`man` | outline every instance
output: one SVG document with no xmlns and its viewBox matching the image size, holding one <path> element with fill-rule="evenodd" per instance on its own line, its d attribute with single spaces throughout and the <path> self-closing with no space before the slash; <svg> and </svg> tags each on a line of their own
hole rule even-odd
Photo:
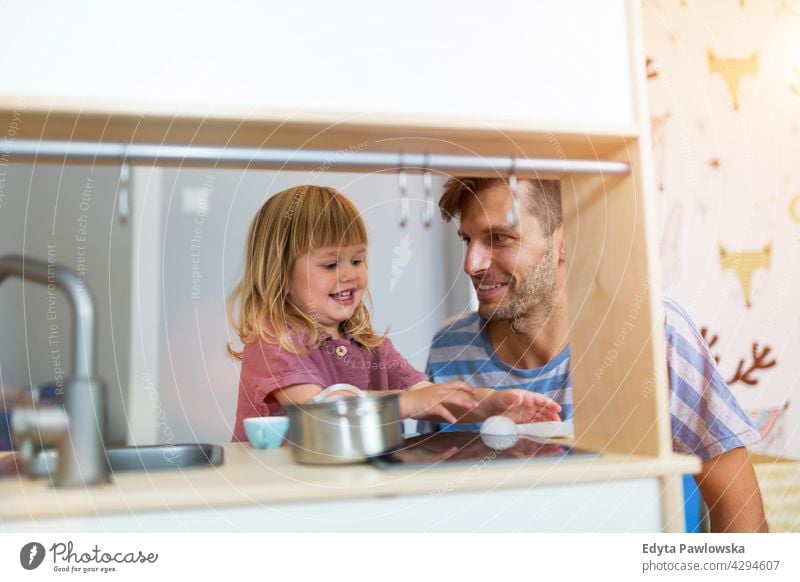
<svg viewBox="0 0 800 582">
<path fill-rule="evenodd" d="M 469 178 L 449 180 L 439 204 L 445 220 L 459 219 L 459 233 L 466 246 L 464 269 L 477 291 L 479 310 L 447 321 L 433 339 L 427 372 L 434 382 L 461 380 L 476 386 L 491 386 L 499 389 L 522 388 L 546 395 L 560 404 L 564 421 L 572 418 L 572 387 L 569 370 L 568 323 L 565 289 L 566 270 L 559 181 L 519 181 L 520 217 L 518 226 L 508 225 L 511 196 L 506 182 L 500 179 Z M 745 446 L 756 442 L 760 436 L 721 378 L 710 350 L 685 312 L 675 302 L 664 300 L 670 389 L 670 405 L 673 447 L 678 452 L 696 454 L 703 460 L 702 471 L 695 478 L 710 513 L 712 531 L 767 531 L 759 488 Z"/>
</svg>

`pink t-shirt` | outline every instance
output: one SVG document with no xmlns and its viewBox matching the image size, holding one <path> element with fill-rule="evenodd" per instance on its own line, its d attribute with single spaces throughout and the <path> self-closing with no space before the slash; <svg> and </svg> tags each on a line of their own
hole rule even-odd
<svg viewBox="0 0 800 582">
<path fill-rule="evenodd" d="M 275 343 L 265 340 L 245 346 L 242 360 L 233 443 L 247 440 L 243 426 L 243 419 L 256 416 L 278 416 L 286 414 L 274 398 L 266 399 L 274 390 L 298 384 L 316 384 L 323 387 L 336 383 L 348 383 L 364 390 L 390 390 L 405 389 L 427 379 L 426 375 L 412 367 L 387 338 L 379 347 L 371 351 L 363 347 L 348 334 L 339 340 L 326 335 L 320 345 L 305 355 L 288 352 Z"/>
</svg>

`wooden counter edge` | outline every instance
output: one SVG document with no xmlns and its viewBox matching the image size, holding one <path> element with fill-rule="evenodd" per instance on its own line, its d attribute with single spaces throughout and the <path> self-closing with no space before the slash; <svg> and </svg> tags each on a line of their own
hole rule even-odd
<svg viewBox="0 0 800 582">
<path fill-rule="evenodd" d="M 458 467 L 411 471 L 401 470 L 384 471 L 368 465 L 329 467 L 301 467 L 291 463 L 286 450 L 254 451 L 245 444 L 225 444 L 226 463 L 218 467 L 188 470 L 180 472 L 118 475 L 112 484 L 84 489 L 53 489 L 45 480 L 0 479 L 0 521 L 23 520 L 182 510 L 200 510 L 213 508 L 307 502 L 321 502 L 346 499 L 417 495 L 438 495 L 452 492 L 520 488 L 651 478 L 698 472 L 701 464 L 697 457 L 675 454 L 663 458 L 629 457 L 614 455 L 489 467 L 476 463 Z M 272 472 L 271 479 L 263 479 L 264 466 Z M 10 453 L 0 453 L 1 462 Z"/>
</svg>

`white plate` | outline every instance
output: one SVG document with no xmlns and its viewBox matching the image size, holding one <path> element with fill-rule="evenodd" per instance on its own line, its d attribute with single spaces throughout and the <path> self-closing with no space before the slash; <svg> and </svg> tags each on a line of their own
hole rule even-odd
<svg viewBox="0 0 800 582">
<path fill-rule="evenodd" d="M 518 427 L 519 432 L 528 436 L 536 438 L 556 438 L 561 437 L 574 438 L 574 428 L 572 423 L 568 422 L 537 422 L 539 423 L 520 424 Z"/>
</svg>

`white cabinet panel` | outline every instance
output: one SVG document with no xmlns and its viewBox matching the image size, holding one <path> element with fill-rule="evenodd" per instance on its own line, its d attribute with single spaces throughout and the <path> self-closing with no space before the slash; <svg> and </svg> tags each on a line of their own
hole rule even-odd
<svg viewBox="0 0 800 582">
<path fill-rule="evenodd" d="M 276 112 L 289 119 L 292 113 L 387 114 L 471 120 L 478 126 L 519 122 L 627 125 L 633 122 L 626 0 L 541 2 L 506 0 L 471 2 L 410 0 L 396 5 L 356 0 L 334 2 L 285 2 L 241 1 L 217 3 L 141 1 L 122 7 L 97 0 L 33 3 L 21 0 L 3 2 L 6 21 L 3 44 L 14 49 L 0 51 L 0 65 L 4 80 L 0 100 L 13 103 L 18 96 L 32 98 L 29 106 L 124 112 L 258 116 Z"/>
<path fill-rule="evenodd" d="M 541 532 L 660 532 L 662 528 L 658 480 L 650 478 L 595 483 L 439 494 L 374 498 L 328 502 L 299 503 L 200 510 L 108 515 L 89 517 L 4 522 L 0 530 L 8 532 L 48 532 L 59 531 L 82 532 L 184 532 L 188 531 L 251 532 Z"/>
</svg>

